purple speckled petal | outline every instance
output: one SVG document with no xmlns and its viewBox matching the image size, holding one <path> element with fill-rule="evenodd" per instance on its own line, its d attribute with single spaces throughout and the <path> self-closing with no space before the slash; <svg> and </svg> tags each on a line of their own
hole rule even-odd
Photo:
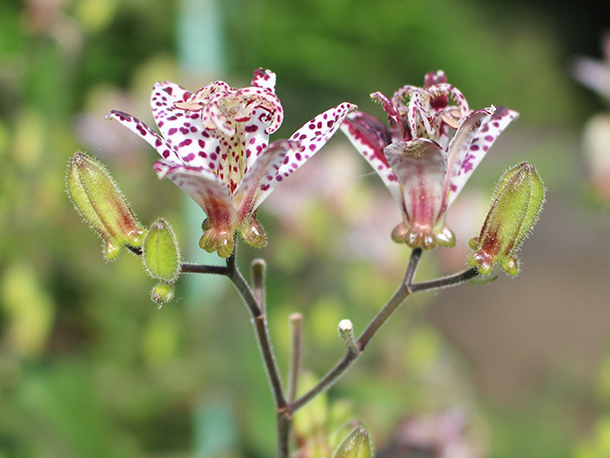
<svg viewBox="0 0 610 458">
<path fill-rule="evenodd" d="M 286 178 L 300 167 L 311 157 L 319 151 L 330 139 L 340 127 L 346 116 L 358 107 L 353 104 L 345 102 L 322 113 L 311 120 L 295 132 L 289 139 L 299 143 L 299 148 L 289 151 L 285 159 L 283 164 L 278 171 L 275 178 L 278 182 Z"/>
<path fill-rule="evenodd" d="M 274 178 L 283 163 L 287 153 L 291 150 L 299 146 L 298 142 L 282 140 L 273 143 L 263 151 L 253 165 L 244 176 L 243 179 L 235 191 L 233 197 L 233 203 L 238 213 L 238 218 L 240 222 L 248 220 L 272 189 L 271 183 L 275 182 Z"/>
<path fill-rule="evenodd" d="M 448 174 L 450 181 L 447 200 L 447 206 L 451 205 L 473 172 L 502 131 L 517 117 L 518 113 L 505 107 L 498 106 L 491 115 L 484 116 L 480 113 L 490 113 L 491 109 L 486 109 L 475 111 L 464 120 L 450 144 L 448 155 L 450 164 L 450 173 Z M 480 121 L 480 128 L 476 125 Z"/>
<path fill-rule="evenodd" d="M 267 134 L 271 134 L 277 131 L 283 122 L 283 108 L 280 101 L 273 91 L 259 87 L 247 87 L 237 90 L 236 97 L 243 97 L 244 101 L 251 100 L 255 100 L 255 104 L 267 111 L 265 118 L 269 124 L 265 131 Z"/>
<path fill-rule="evenodd" d="M 404 119 L 400 114 L 396 106 L 385 95 L 380 92 L 376 92 L 369 95 L 372 99 L 381 103 L 384 110 L 387 113 L 391 129 L 392 140 L 396 142 L 399 141 L 406 141 L 411 140 L 411 136 L 408 125 L 406 124 Z"/>
<path fill-rule="evenodd" d="M 432 96 L 446 95 L 455 101 L 460 111 L 463 116 L 469 112 L 469 107 L 465 97 L 459 90 L 452 85 L 447 83 L 441 83 L 427 88 L 427 92 Z"/>
<path fill-rule="evenodd" d="M 259 206 L 277 186 L 281 182 L 288 177 L 321 149 L 338 129 L 348 113 L 357 108 L 356 105 L 344 102 L 336 107 L 326 111 L 307 123 L 293 134 L 288 141 L 297 144 L 288 150 L 278 168 L 266 167 L 267 173 L 262 176 L 259 187 L 261 192 L 257 194 L 254 204 L 254 208 Z M 278 142 L 274 142 L 270 147 Z M 261 156 L 267 153 L 263 152 Z"/>
<path fill-rule="evenodd" d="M 427 139 L 419 138 L 412 141 L 391 143 L 384 152 L 402 187 L 403 208 L 405 212 L 405 221 L 417 232 L 431 234 L 436 223 L 444 210 L 442 206 L 444 182 L 446 171 L 446 159 L 441 147 L 435 142 Z"/>
<path fill-rule="evenodd" d="M 275 73 L 269 70 L 264 70 L 262 67 L 254 71 L 254 73 L 251 85 L 252 86 L 263 88 L 275 93 L 276 76 Z"/>
<path fill-rule="evenodd" d="M 106 117 L 106 119 L 112 119 L 117 121 L 122 125 L 130 130 L 139 136 L 152 146 L 162 157 L 173 162 L 180 164 L 182 160 L 178 153 L 172 144 L 168 142 L 138 119 L 131 115 L 117 110 L 112 110 Z"/>
<path fill-rule="evenodd" d="M 358 151 L 369 163 L 381 178 L 392 194 L 399 201 L 401 201 L 401 190 L 396 176 L 389 165 L 383 151 L 391 142 L 391 135 L 389 129 L 380 121 L 376 118 L 368 114 L 361 111 L 357 111 L 349 114 L 341 125 L 341 129 Z"/>
<path fill-rule="evenodd" d="M 250 119 L 244 123 L 241 148 L 246 154 L 247 167 L 250 168 L 261 153 L 269 145 L 269 134 L 266 133 L 266 129 L 268 125 L 267 119 L 267 113 L 261 109 L 257 109 L 253 113 Z"/>
<path fill-rule="evenodd" d="M 168 178 L 186 193 L 201 207 L 208 217 L 211 226 L 228 230 L 232 233 L 235 229 L 236 219 L 236 212 L 226 185 L 212 172 L 202 167 L 194 167 L 176 164 L 163 160 L 158 160 L 153 164 L 153 168 L 159 178 Z"/>
<path fill-rule="evenodd" d="M 215 135 L 211 135 L 202 125 L 200 111 L 188 110 L 175 106 L 176 103 L 184 102 L 191 96 L 190 92 L 173 83 L 167 81 L 158 83 L 154 86 L 151 98 L 151 104 L 155 120 L 164 137 L 172 144 L 184 163 L 193 166 L 203 166 L 212 170 L 216 170 L 218 166 L 218 153 L 217 149 L 219 142 Z"/>
</svg>

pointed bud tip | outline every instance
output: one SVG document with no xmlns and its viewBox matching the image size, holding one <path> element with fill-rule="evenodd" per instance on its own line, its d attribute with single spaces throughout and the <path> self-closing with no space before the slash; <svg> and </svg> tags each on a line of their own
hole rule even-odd
<svg viewBox="0 0 610 458">
<path fill-rule="evenodd" d="M 106 167 L 96 159 L 81 152 L 77 152 L 71 159 L 66 179 L 68 193 L 76 209 L 90 225 L 92 229 L 104 239 L 104 250 L 107 260 L 115 259 L 124 245 L 140 247 L 146 230 L 137 219 Z"/>
<path fill-rule="evenodd" d="M 334 453 L 332 458 L 372 458 L 374 455 L 369 432 L 364 427 L 357 427 L 344 439 Z"/>
<path fill-rule="evenodd" d="M 535 168 L 526 161 L 506 171 L 501 178 L 494 192 L 491 206 L 479 236 L 471 239 L 470 246 L 475 252 L 468 257 L 469 266 L 477 267 L 480 273 L 488 274 L 494 264 L 499 264 L 511 276 L 517 275 L 519 264 L 515 255 L 524 240 L 531 231 L 538 218 L 541 211 L 545 196 L 545 190 L 544 185 Z"/>
</svg>

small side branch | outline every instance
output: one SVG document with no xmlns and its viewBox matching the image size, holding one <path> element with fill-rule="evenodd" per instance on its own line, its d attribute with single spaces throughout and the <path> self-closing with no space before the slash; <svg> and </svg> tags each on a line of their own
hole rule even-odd
<svg viewBox="0 0 610 458">
<path fill-rule="evenodd" d="M 225 275 L 225 276 L 229 274 L 229 270 L 226 266 L 206 265 L 195 264 L 191 263 L 183 263 L 181 267 L 181 273 L 195 273 L 206 274 Z"/>
<path fill-rule="evenodd" d="M 434 290 L 454 286 L 467 281 L 478 276 L 479 272 L 476 267 L 472 267 L 462 272 L 442 278 L 430 281 L 413 284 L 409 286 L 409 290 L 411 293 Z"/>
</svg>

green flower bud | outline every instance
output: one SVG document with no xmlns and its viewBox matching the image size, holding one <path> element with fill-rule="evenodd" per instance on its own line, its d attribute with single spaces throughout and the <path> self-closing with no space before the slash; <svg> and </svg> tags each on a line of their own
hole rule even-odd
<svg viewBox="0 0 610 458">
<path fill-rule="evenodd" d="M 143 259 L 144 264 L 149 274 L 154 278 L 162 281 L 171 285 L 176 280 L 180 272 L 181 264 L 181 259 L 179 247 L 171 225 L 164 220 L 160 218 L 153 223 L 145 237 L 142 245 Z"/>
<path fill-rule="evenodd" d="M 152 301 L 158 304 L 158 308 L 161 309 L 162 305 L 169 302 L 173 299 L 175 292 L 175 286 L 163 283 L 159 283 L 152 289 L 151 296 Z"/>
<path fill-rule="evenodd" d="M 345 438 L 333 454 L 333 458 L 369 458 L 374 457 L 371 443 L 370 436 L 367 430 L 361 427 L 357 427 Z"/>
<path fill-rule="evenodd" d="M 534 167 L 524 162 L 507 171 L 500 180 L 494 193 L 491 206 L 479 236 L 470 240 L 470 247 L 476 251 L 469 256 L 468 264 L 477 268 L 481 274 L 489 274 L 494 264 L 499 263 L 508 274 L 515 276 L 518 272 L 518 259 L 514 256 L 521 244 L 531 230 L 537 220 L 544 201 L 545 191 L 543 183 Z"/>
<path fill-rule="evenodd" d="M 104 240 L 105 257 L 109 260 L 115 259 L 125 244 L 134 247 L 140 247 L 146 230 L 139 222 L 106 168 L 98 161 L 78 151 L 72 158 L 67 177 L 67 187 L 69 194 L 76 209 L 90 225 Z"/>
</svg>

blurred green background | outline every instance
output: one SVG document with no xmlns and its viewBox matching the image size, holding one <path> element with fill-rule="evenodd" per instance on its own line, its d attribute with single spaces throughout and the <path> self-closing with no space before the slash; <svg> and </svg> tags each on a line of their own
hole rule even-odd
<svg viewBox="0 0 610 458">
<path fill-rule="evenodd" d="M 222 3 L 211 0 L 4 0 L 0 8 L 0 457 L 270 457 L 275 450 L 272 400 L 247 312 L 225 278 L 183 277 L 177 282 L 177 299 L 158 311 L 148 296 L 153 285 L 136 257 L 124 252 L 116 262 L 105 263 L 98 238 L 86 228 L 66 197 L 64 179 L 69 157 L 82 149 L 104 160 L 145 225 L 162 215 L 175 226 L 187 260 L 220 263 L 196 249 L 203 214 L 171 183 L 157 181 L 150 167 L 157 154 L 120 126 L 102 119 L 111 108 L 129 112 L 153 126 L 148 97 L 154 82 L 169 79 L 193 90 L 220 78 L 237 87 L 248 83 L 253 70 L 262 66 L 278 73 L 277 91 L 287 116 L 275 139 L 284 138 L 313 116 L 343 101 L 357 102 L 362 110 L 384 119 L 382 110 L 367 95 L 377 90 L 389 95 L 404 84 L 420 85 L 426 72 L 441 69 L 467 97 L 471 108 L 505 104 L 522 115 L 500 138 L 451 211 L 459 247 L 425 256 L 418 281 L 464 269 L 467 239 L 477 233 L 494 182 L 506 168 L 526 159 L 536 165 L 548 186 L 548 204 L 532 237 L 524 244 L 522 273 L 516 278 L 411 298 L 384 328 L 355 367 L 323 399 L 346 420 L 360 419 L 370 430 L 380 456 L 435 456 L 433 439 L 420 439 L 429 454 L 406 454 L 409 425 L 421 425 L 420 431 L 453 420 L 454 440 L 474 457 L 610 457 L 610 320 L 608 270 L 608 204 L 596 192 L 582 144 L 583 127 L 591 117 L 608 109 L 607 101 L 578 85 L 570 74 L 570 60 L 578 54 L 601 58 L 601 34 L 610 24 L 610 12 L 603 2 L 489 2 L 481 0 L 390 0 L 382 3 L 353 0 L 228 0 Z M 322 376 L 345 352 L 335 330 L 339 320 L 349 317 L 360 332 L 397 286 L 410 253 L 390 241 L 389 232 L 400 218 L 397 206 L 367 166 L 340 134 L 271 197 L 259 214 L 271 242 L 261 251 L 242 246 L 240 263 L 245 270 L 254 256 L 267 259 L 269 322 L 280 364 L 285 371 L 289 342 L 288 316 L 295 311 L 305 314 L 306 366 L 314 376 Z M 316 420 L 322 435 L 336 432 L 337 421 Z"/>
</svg>

